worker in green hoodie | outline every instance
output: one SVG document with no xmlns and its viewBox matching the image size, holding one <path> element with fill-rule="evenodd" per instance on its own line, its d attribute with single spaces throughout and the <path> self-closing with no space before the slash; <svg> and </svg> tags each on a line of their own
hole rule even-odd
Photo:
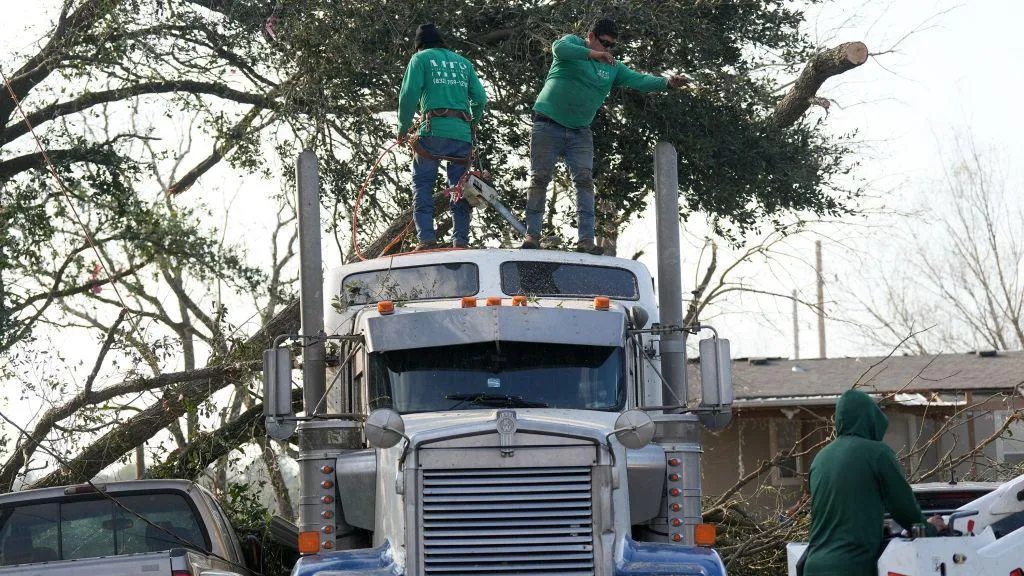
<svg viewBox="0 0 1024 576">
<path fill-rule="evenodd" d="M 445 47 L 444 39 L 434 24 L 422 24 L 417 29 L 414 42 L 415 53 L 408 64 L 399 96 L 398 123 L 398 140 L 404 142 L 417 110 L 427 117 L 412 144 L 415 154 L 413 162 L 414 217 L 419 243 L 415 250 L 429 250 L 437 247 L 436 236 L 433 220 L 434 204 L 432 196 L 440 161 L 446 161 L 448 185 L 454 188 L 469 167 L 474 128 L 483 115 L 486 99 L 486 94 L 471 62 Z M 455 248 L 468 248 L 471 208 L 464 198 L 451 204 Z"/>
<path fill-rule="evenodd" d="M 842 394 L 836 405 L 835 422 L 837 437 L 817 454 L 812 463 L 809 477 L 811 497 L 811 532 L 803 567 L 803 576 L 874 576 L 883 538 L 884 511 L 888 511 L 896 522 L 907 528 L 925 521 L 911 489 L 891 448 L 882 442 L 888 423 L 886 416 L 867 394 L 851 389 Z M 940 516 L 929 519 L 925 526 L 929 536 L 946 527 Z"/>
<path fill-rule="evenodd" d="M 595 195 L 593 181 L 593 137 L 589 126 L 613 87 L 621 86 L 644 92 L 656 92 L 685 86 L 689 79 L 680 75 L 664 77 L 638 73 L 616 60 L 612 53 L 617 44 L 618 30 L 615 22 L 605 17 L 595 21 L 585 39 L 567 34 L 552 44 L 553 61 L 542 89 L 533 107 L 534 115 L 530 148 L 531 154 L 531 180 L 528 188 L 526 215 L 527 235 L 521 247 L 525 249 L 540 249 L 541 226 L 545 208 L 546 191 L 559 157 L 564 158 L 576 187 L 578 222 L 578 236 L 577 251 L 598 254 L 604 253 L 595 243 Z"/>
</svg>

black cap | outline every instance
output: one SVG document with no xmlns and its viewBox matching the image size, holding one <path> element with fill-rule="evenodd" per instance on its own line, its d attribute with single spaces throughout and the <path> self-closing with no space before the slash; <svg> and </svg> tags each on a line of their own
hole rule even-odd
<svg viewBox="0 0 1024 576">
<path fill-rule="evenodd" d="M 419 25 L 415 34 L 414 45 L 414 49 L 418 51 L 424 49 L 438 47 L 444 45 L 443 37 L 434 24 L 429 23 Z"/>
</svg>

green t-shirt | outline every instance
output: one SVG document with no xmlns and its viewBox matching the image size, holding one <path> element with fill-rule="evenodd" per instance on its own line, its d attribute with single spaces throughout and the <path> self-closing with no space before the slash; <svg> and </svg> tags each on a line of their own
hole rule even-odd
<svg viewBox="0 0 1024 576">
<path fill-rule="evenodd" d="M 398 134 L 403 135 L 411 127 L 415 113 L 442 108 L 465 111 L 472 116 L 474 124 L 478 122 L 483 114 L 486 101 L 485 91 L 471 63 L 465 58 L 445 48 L 432 48 L 418 51 L 410 60 L 403 81 L 399 98 L 398 121 Z M 419 131 L 419 135 L 444 137 L 468 142 L 472 141 L 470 125 L 460 118 L 433 118 L 428 132 L 426 123 Z"/>
<path fill-rule="evenodd" d="M 582 38 L 574 35 L 566 35 L 552 44 L 552 51 L 554 58 L 543 87 L 532 109 L 568 128 L 576 129 L 588 127 L 614 86 L 623 86 L 644 92 L 668 91 L 668 78 L 640 73 L 632 70 L 616 59 L 615 66 L 589 59 L 589 51 Z"/>
<path fill-rule="evenodd" d="M 891 448 L 882 442 L 889 421 L 869 396 L 857 390 L 848 390 L 837 401 L 835 422 L 837 438 L 819 452 L 813 461 L 810 472 L 811 512 L 812 525 L 804 571 L 804 576 L 875 576 L 882 537 L 884 511 L 889 511 L 895 521 L 905 528 L 925 521 L 914 495 Z M 928 535 L 936 535 L 934 527 L 926 523 Z"/>
</svg>

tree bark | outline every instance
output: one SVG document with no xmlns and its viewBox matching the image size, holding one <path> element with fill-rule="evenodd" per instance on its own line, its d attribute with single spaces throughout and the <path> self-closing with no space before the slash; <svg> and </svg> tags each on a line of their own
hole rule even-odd
<svg viewBox="0 0 1024 576">
<path fill-rule="evenodd" d="M 793 124 L 815 103 L 824 102 L 816 96 L 817 91 L 827 79 L 848 71 L 861 65 L 868 59 L 868 49 L 863 42 L 849 42 L 817 53 L 811 58 L 789 91 L 777 105 L 770 121 L 777 127 L 786 127 Z"/>
</svg>

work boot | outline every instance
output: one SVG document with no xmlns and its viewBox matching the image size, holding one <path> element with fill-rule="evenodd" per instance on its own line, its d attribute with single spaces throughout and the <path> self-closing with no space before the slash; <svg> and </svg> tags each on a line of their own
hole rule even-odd
<svg viewBox="0 0 1024 576">
<path fill-rule="evenodd" d="M 422 251 L 427 251 L 437 249 L 438 245 L 436 241 L 432 240 L 430 241 L 423 241 L 419 243 L 414 247 L 413 251 L 417 252 Z"/>
<path fill-rule="evenodd" d="M 520 247 L 522 249 L 541 249 L 540 239 L 534 236 L 530 235 L 526 235 Z"/>
<path fill-rule="evenodd" d="M 601 255 L 604 253 L 604 249 L 596 244 L 593 239 L 579 240 L 576 247 L 576 251 L 596 255 Z"/>
</svg>

